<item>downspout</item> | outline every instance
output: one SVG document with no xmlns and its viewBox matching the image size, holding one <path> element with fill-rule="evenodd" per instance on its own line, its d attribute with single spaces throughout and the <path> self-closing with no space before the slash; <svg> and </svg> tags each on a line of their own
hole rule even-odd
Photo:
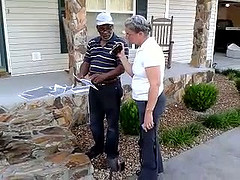
<svg viewBox="0 0 240 180">
<path fill-rule="evenodd" d="M 165 12 L 164 16 L 165 18 L 169 18 L 169 8 L 170 4 L 169 6 L 169 0 L 166 0 L 165 3 Z"/>
</svg>

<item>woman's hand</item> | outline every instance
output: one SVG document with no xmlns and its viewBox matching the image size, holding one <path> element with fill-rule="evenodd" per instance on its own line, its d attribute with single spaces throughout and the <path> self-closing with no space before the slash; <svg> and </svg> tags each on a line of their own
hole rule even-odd
<svg viewBox="0 0 240 180">
<path fill-rule="evenodd" d="M 146 110 L 144 119 L 144 123 L 143 127 L 146 132 L 154 127 L 153 116 L 153 112 L 151 111 L 147 111 Z"/>
<path fill-rule="evenodd" d="M 121 52 L 118 53 L 117 56 L 120 60 L 124 57 L 125 57 L 125 50 L 124 43 L 120 42 L 122 44 L 122 48 Z"/>
</svg>

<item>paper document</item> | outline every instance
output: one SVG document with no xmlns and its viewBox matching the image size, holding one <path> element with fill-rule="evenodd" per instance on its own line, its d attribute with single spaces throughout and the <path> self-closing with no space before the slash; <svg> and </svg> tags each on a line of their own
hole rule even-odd
<svg viewBox="0 0 240 180">
<path fill-rule="evenodd" d="M 70 94 L 76 94 L 88 92 L 89 90 L 90 85 L 84 86 L 75 86 L 77 87 L 69 86 L 65 85 L 63 86 L 56 84 L 54 86 L 46 87 L 42 87 L 42 86 L 37 88 L 25 91 L 23 93 L 19 94 L 20 97 L 26 100 L 33 100 L 43 98 L 49 96 L 53 96 L 55 97 Z"/>
<path fill-rule="evenodd" d="M 73 75 L 77 80 L 78 81 L 82 83 L 82 84 L 86 86 L 90 86 L 97 90 L 99 90 L 97 88 L 90 80 L 82 78 L 83 79 L 78 78 L 74 73 Z"/>
</svg>

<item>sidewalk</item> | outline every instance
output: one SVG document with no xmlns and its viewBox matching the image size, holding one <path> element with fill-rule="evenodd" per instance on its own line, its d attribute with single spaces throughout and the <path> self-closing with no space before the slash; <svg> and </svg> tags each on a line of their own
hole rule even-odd
<svg viewBox="0 0 240 180">
<path fill-rule="evenodd" d="M 196 147 L 177 156 L 168 160 L 165 164 L 164 180 L 239 180 L 240 174 L 240 127 L 239 127 L 225 133 L 211 140 L 206 143 Z"/>
<path fill-rule="evenodd" d="M 214 55 L 214 59 L 213 63 L 217 63 L 216 65 L 216 69 L 223 70 L 229 69 L 233 69 L 240 70 L 240 59 L 236 59 L 227 57 L 225 54 L 226 53 L 217 53 Z"/>
</svg>

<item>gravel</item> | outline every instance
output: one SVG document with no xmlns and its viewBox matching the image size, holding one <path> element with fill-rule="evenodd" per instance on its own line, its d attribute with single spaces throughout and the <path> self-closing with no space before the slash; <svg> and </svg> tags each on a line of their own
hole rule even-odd
<svg viewBox="0 0 240 180">
<path fill-rule="evenodd" d="M 162 117 L 161 122 L 161 128 L 165 128 L 164 129 L 186 124 L 192 122 L 196 122 L 199 116 L 216 113 L 222 112 L 233 108 L 240 107 L 240 98 L 239 93 L 235 87 L 234 82 L 230 81 L 223 75 L 216 74 L 212 83 L 216 85 L 219 90 L 219 93 L 217 103 L 213 107 L 209 109 L 204 113 L 200 113 L 186 108 L 183 103 L 179 103 L 168 105 L 165 112 Z M 134 175 L 139 168 L 139 158 L 138 137 L 120 134 L 120 142 L 119 146 L 120 152 L 120 156 L 124 159 L 126 163 L 126 167 L 124 171 L 120 173 L 114 173 L 113 178 L 115 180 L 120 180 L 125 179 L 130 176 Z M 161 145 L 161 150 L 164 162 L 168 159 L 207 141 L 223 133 L 223 130 L 205 129 L 196 139 L 194 143 L 190 146 L 185 147 L 173 148 L 168 147 Z M 74 130 L 74 131 L 77 136 L 77 141 L 81 152 L 85 152 L 92 146 L 94 142 L 93 142 L 90 130 L 88 125 L 84 125 Z M 109 179 L 109 170 L 106 165 L 105 158 L 106 160 L 106 155 L 104 154 L 91 161 L 94 167 L 94 178 L 99 180 Z"/>
</svg>

